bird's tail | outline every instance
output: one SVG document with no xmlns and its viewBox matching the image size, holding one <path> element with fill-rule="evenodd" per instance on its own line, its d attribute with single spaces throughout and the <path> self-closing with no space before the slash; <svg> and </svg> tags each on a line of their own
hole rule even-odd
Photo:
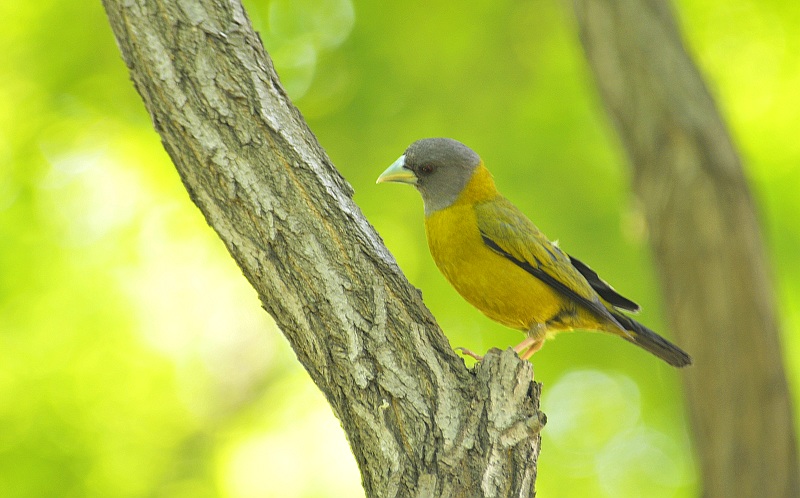
<svg viewBox="0 0 800 498">
<path fill-rule="evenodd" d="M 644 349 L 673 366 L 678 367 L 683 367 L 691 364 L 693 359 L 684 351 L 656 333 L 635 320 L 621 313 L 611 312 L 615 319 L 631 334 L 622 337 L 634 344 Z"/>
</svg>

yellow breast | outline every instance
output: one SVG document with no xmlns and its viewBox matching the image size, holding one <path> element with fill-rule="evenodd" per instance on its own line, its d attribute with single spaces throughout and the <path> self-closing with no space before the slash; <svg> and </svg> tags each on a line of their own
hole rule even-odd
<svg viewBox="0 0 800 498">
<path fill-rule="evenodd" d="M 481 165 L 458 199 L 452 206 L 429 214 L 425 221 L 428 244 L 435 263 L 446 278 L 466 300 L 490 318 L 512 328 L 527 330 L 536 323 L 545 323 L 569 305 L 560 294 L 504 257 L 491 250 L 482 240 L 473 206 L 478 202 L 490 202 L 498 194 L 487 170 Z"/>
</svg>

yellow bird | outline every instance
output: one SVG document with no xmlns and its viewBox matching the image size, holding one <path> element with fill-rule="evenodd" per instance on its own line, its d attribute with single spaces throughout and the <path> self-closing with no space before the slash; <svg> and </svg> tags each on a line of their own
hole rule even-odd
<svg viewBox="0 0 800 498">
<path fill-rule="evenodd" d="M 641 347 L 673 366 L 682 367 L 692 363 L 690 356 L 678 347 L 620 311 L 637 312 L 640 306 L 618 293 L 585 264 L 562 251 L 557 245 L 549 241 L 523 213 L 497 191 L 492 177 L 477 154 L 460 142 L 445 138 L 431 138 L 416 141 L 378 178 L 377 183 L 394 182 L 413 184 L 421 194 L 424 204 L 426 234 L 430 251 L 438 268 L 462 297 L 490 318 L 502 324 L 526 332 L 526 338 L 514 348 L 522 359 L 527 359 L 540 349 L 547 338 L 558 332 L 576 329 L 601 331 L 615 335 Z M 465 349 L 466 354 L 481 360 L 479 356 Z"/>
</svg>

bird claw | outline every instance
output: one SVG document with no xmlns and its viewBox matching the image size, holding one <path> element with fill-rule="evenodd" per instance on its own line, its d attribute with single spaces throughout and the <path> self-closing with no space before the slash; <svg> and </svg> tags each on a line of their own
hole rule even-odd
<svg viewBox="0 0 800 498">
<path fill-rule="evenodd" d="M 479 362 L 482 361 L 483 357 L 464 347 L 456 347 L 455 349 L 456 351 L 460 351 L 464 356 L 468 356 L 474 359 Z"/>
</svg>

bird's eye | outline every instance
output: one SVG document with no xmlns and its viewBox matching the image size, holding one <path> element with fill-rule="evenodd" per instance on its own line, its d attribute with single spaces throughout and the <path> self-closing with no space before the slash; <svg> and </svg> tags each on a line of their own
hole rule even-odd
<svg viewBox="0 0 800 498">
<path fill-rule="evenodd" d="M 419 167 L 419 173 L 423 174 L 424 175 L 430 174 L 433 170 L 434 169 L 432 165 L 428 164 L 424 164 Z"/>
</svg>

